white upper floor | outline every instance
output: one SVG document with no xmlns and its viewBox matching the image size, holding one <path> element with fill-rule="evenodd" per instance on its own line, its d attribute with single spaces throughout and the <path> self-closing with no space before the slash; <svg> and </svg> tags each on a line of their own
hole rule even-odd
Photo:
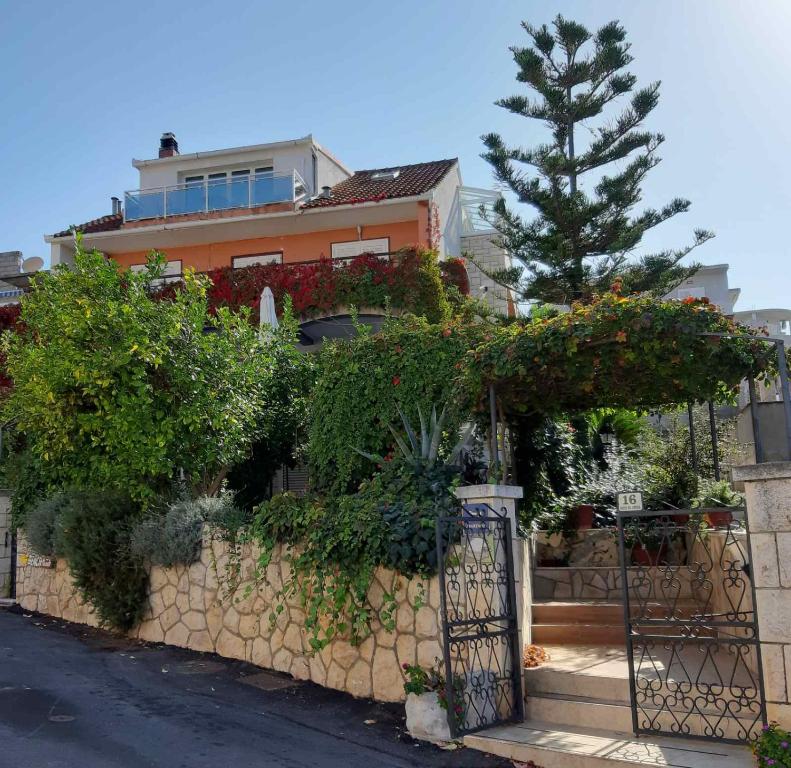
<svg viewBox="0 0 791 768">
<path fill-rule="evenodd" d="M 354 173 L 314 140 L 312 134 L 300 139 L 226 149 L 180 154 L 173 134 L 163 134 L 159 157 L 146 160 L 133 159 L 132 163 L 139 173 L 139 190 L 151 190 L 204 181 L 221 180 L 263 173 L 271 173 L 277 176 L 290 174 L 295 170 L 306 184 L 309 196 L 318 194 L 324 186 L 330 187 L 350 177 Z"/>
</svg>

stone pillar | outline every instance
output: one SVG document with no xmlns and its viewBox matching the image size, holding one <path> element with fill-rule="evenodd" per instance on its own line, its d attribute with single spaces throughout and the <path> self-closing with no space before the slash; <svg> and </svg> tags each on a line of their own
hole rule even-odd
<svg viewBox="0 0 791 768">
<path fill-rule="evenodd" d="M 516 500 L 523 498 L 523 490 L 520 486 L 484 484 L 473 486 L 463 486 L 456 489 L 455 494 L 463 504 L 487 504 L 498 514 L 507 516 L 511 524 L 515 586 L 517 602 L 517 614 L 520 637 L 520 649 L 531 642 L 532 573 L 531 568 L 529 539 L 523 539 L 518 534 L 516 507 Z M 516 661 L 521 665 L 521 659 Z"/>
<path fill-rule="evenodd" d="M 733 468 L 733 479 L 744 483 L 752 558 L 751 568 L 755 585 L 756 605 L 768 719 L 777 722 L 786 729 L 791 728 L 791 462 L 772 462 Z"/>
</svg>

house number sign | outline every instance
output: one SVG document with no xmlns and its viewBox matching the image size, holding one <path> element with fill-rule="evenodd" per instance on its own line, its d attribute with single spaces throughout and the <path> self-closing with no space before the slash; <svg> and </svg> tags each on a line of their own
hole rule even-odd
<svg viewBox="0 0 791 768">
<path fill-rule="evenodd" d="M 626 492 L 619 492 L 617 495 L 617 508 L 619 512 L 635 512 L 643 510 L 643 501 L 641 492 L 631 491 Z"/>
</svg>

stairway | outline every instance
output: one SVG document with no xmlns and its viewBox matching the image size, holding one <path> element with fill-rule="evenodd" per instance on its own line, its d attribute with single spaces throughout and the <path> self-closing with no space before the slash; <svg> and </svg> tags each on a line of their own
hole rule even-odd
<svg viewBox="0 0 791 768">
<path fill-rule="evenodd" d="M 532 643 L 543 646 L 550 645 L 584 644 L 591 645 L 625 645 L 625 636 L 623 604 L 614 602 L 578 602 L 543 601 L 532 604 Z"/>
<path fill-rule="evenodd" d="M 629 670 L 624 647 L 590 644 L 583 646 L 549 646 L 550 662 L 537 668 L 525 670 L 526 719 L 524 723 L 494 728 L 464 737 L 466 746 L 545 768 L 624 768 L 635 765 L 668 766 L 679 768 L 747 768 L 754 763 L 747 747 L 671 737 L 634 737 L 632 730 L 632 716 L 629 701 Z M 668 713 L 662 713 L 662 720 L 673 717 Z M 578 622 L 577 627 L 596 626 Z M 580 611 L 576 618 L 583 618 L 585 611 Z"/>
</svg>

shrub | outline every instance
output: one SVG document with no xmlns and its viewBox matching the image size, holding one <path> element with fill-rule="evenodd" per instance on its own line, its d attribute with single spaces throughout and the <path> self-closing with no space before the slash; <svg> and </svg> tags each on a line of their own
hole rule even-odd
<svg viewBox="0 0 791 768">
<path fill-rule="evenodd" d="M 386 454 L 394 442 L 388 426 L 400 423 L 399 406 L 412 424 L 418 422 L 418 405 L 427 414 L 434 403 L 447 403 L 446 429 L 450 435 L 456 436 L 460 424 L 472 409 L 468 390 L 461 389 L 455 381 L 465 355 L 474 345 L 472 340 L 483 334 L 483 326 L 457 321 L 444 325 L 432 325 L 423 320 L 412 317 L 388 322 L 382 332 L 371 336 L 362 335 L 346 342 L 325 344 L 319 354 L 317 382 L 312 394 L 308 453 L 311 481 L 316 489 L 342 493 L 354 490 L 362 480 L 372 475 L 374 466 L 355 449 L 373 454 Z"/>
<path fill-rule="evenodd" d="M 59 516 L 71 501 L 66 493 L 62 492 L 45 499 L 40 500 L 31 507 L 26 517 L 24 529 L 27 540 L 34 552 L 40 555 L 52 557 L 60 553 L 56 549 L 55 535 Z"/>
<path fill-rule="evenodd" d="M 764 726 L 761 735 L 751 742 L 751 748 L 757 760 L 758 768 L 791 768 L 791 734 L 778 726 L 777 722 L 770 725 Z"/>
<path fill-rule="evenodd" d="M 58 518 L 55 536 L 55 547 L 68 561 L 75 584 L 85 598 L 92 603 L 102 624 L 124 631 L 136 626 L 142 614 L 147 592 L 147 572 L 142 559 L 133 553 L 130 543 L 132 526 L 140 516 L 139 505 L 119 493 L 94 492 L 71 493 Z"/>
<path fill-rule="evenodd" d="M 459 506 L 450 489 L 460 470 L 439 464 L 427 466 L 418 462 L 391 462 L 371 480 L 362 484 L 358 493 L 340 495 L 324 500 L 281 494 L 259 508 L 252 530 L 252 537 L 262 546 L 258 574 L 264 574 L 275 545 L 281 543 L 297 547 L 291 555 L 291 576 L 280 593 L 272 618 L 276 618 L 289 598 L 298 597 L 305 607 L 307 629 L 313 649 L 320 649 L 337 634 L 347 634 L 357 643 L 368 634 L 374 611 L 367 602 L 367 595 L 376 567 L 382 565 L 406 576 L 432 574 L 436 569 L 435 521 L 439 515 L 455 514 Z M 378 616 L 386 630 L 394 628 L 394 583 L 392 591 L 386 592 Z"/>
<path fill-rule="evenodd" d="M 213 525 L 222 531 L 234 532 L 245 523 L 245 514 L 235 507 L 231 496 L 225 495 L 218 497 L 203 497 L 193 500 L 174 501 L 163 513 L 148 515 L 135 526 L 131 535 L 131 549 L 134 556 L 155 565 L 170 567 L 177 564 L 190 565 L 200 558 L 204 522 Z"/>
<path fill-rule="evenodd" d="M 87 253 L 79 246 L 73 263 L 36 276 L 32 291 L 23 298 L 19 331 L 6 339 L 7 365 L 15 383 L 7 404 L 48 487 L 115 488 L 145 503 L 152 503 L 181 467 L 192 486 L 204 492 L 218 487 L 229 467 L 247 457 L 252 440 L 262 437 L 259 415 L 275 407 L 265 396 L 273 371 L 271 350 L 292 343 L 278 333 L 263 344 L 245 316 L 222 310 L 208 314 L 207 280 L 189 273 L 169 300 L 154 300 L 149 285 L 162 271 L 163 257 L 153 256 L 148 270 L 140 274 L 126 271 L 97 252 Z M 203 332 L 209 321 L 218 333 Z"/>
</svg>

